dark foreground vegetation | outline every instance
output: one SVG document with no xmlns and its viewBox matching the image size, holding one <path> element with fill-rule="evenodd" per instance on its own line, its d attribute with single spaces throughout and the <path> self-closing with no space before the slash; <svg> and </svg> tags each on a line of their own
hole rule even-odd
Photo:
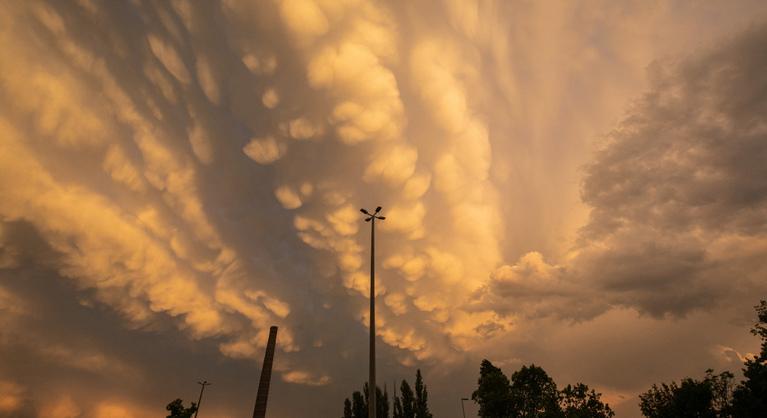
<svg viewBox="0 0 767 418">
<path fill-rule="evenodd" d="M 744 379 L 735 384 L 733 372 L 725 371 L 717 375 L 709 368 L 702 379 L 685 378 L 678 382 L 656 384 L 640 396 L 640 408 L 644 416 L 651 418 L 767 418 L 767 301 L 762 301 L 755 307 L 758 319 L 750 331 L 761 339 L 761 349 L 759 354 L 745 361 L 743 371 Z M 478 388 L 471 397 L 480 407 L 479 416 L 483 418 L 560 418 L 613 417 L 614 413 L 607 404 L 601 402 L 600 395 L 581 383 L 558 390 L 556 385 L 543 369 L 534 365 L 525 366 L 513 373 L 510 381 L 499 369 L 485 359 L 481 364 Z"/>
<path fill-rule="evenodd" d="M 488 360 L 482 360 L 477 390 L 473 393 L 472 398 L 479 406 L 479 416 L 485 418 L 530 417 L 553 418 L 583 418 L 587 417 L 602 418 L 613 417 L 614 413 L 607 404 L 600 400 L 601 395 L 583 383 L 568 385 L 559 391 L 556 384 L 541 367 L 535 365 L 525 366 L 513 373 L 510 380 Z"/>
<path fill-rule="evenodd" d="M 735 382 L 733 373 L 726 371 L 716 374 L 710 368 L 701 379 L 685 378 L 678 382 L 655 384 L 640 396 L 640 408 L 644 416 L 650 418 L 767 418 L 767 301 L 762 301 L 756 306 L 757 320 L 750 332 L 761 339 L 761 353 L 744 361 L 743 381 Z M 607 418 L 616 416 L 609 405 L 601 401 L 601 394 L 582 383 L 566 386 L 560 390 L 552 378 L 540 367 L 533 364 L 523 366 L 512 374 L 510 379 L 497 367 L 487 360 L 483 360 L 480 366 L 480 375 L 477 388 L 472 395 L 472 399 L 479 407 L 479 417 L 484 418 Z M 417 373 L 415 393 L 404 380 L 398 397 L 395 393 L 393 418 L 429 418 L 426 390 L 419 369 Z M 367 418 L 367 385 L 362 392 L 353 392 L 352 401 L 346 398 L 343 418 Z M 377 418 L 390 418 L 388 394 L 377 389 Z"/>
<path fill-rule="evenodd" d="M 170 412 L 167 418 L 189 418 L 193 417 L 198 408 L 197 407 L 196 403 L 192 402 L 189 408 L 184 407 L 182 399 L 176 399 L 170 403 L 166 406 L 166 410 Z"/>
<path fill-rule="evenodd" d="M 752 334 L 762 339 L 760 353 L 744 362 L 743 374 L 744 379 L 735 385 L 733 374 L 727 371 L 715 375 L 711 369 L 707 370 L 703 379 L 684 378 L 678 383 L 654 385 L 646 392 L 640 395 L 640 407 L 644 416 L 651 418 L 748 418 L 767 417 L 767 301 L 763 300 L 755 307 L 758 319 L 751 329 Z"/>
<path fill-rule="evenodd" d="M 767 301 L 762 301 L 755 307 L 758 319 L 750 331 L 761 339 L 761 349 L 759 354 L 745 361 L 743 370 L 744 380 L 734 383 L 734 375 L 727 370 L 717 375 L 709 368 L 702 379 L 685 378 L 678 382 L 656 384 L 640 396 L 640 408 L 644 416 L 651 418 L 750 418 L 767 417 Z M 481 363 L 478 387 L 471 398 L 480 406 L 479 416 L 483 418 L 560 418 L 613 417 L 614 413 L 607 404 L 602 403 L 599 394 L 580 383 L 560 390 L 543 369 L 534 365 L 525 366 L 513 373 L 510 381 L 499 369 L 486 360 Z"/>
<path fill-rule="evenodd" d="M 560 391 L 554 382 L 543 369 L 535 365 L 525 366 L 513 373 L 511 381 L 496 367 L 489 360 L 483 360 L 480 369 L 480 376 L 477 389 L 471 397 L 480 407 L 480 416 L 484 418 L 529 417 L 561 418 L 610 417 L 615 416 L 607 404 L 602 403 L 599 394 L 584 384 L 569 385 Z M 399 393 L 394 392 L 393 410 L 390 416 L 389 396 L 385 387 L 383 392 L 377 387 L 376 410 L 376 418 L 433 418 L 428 406 L 428 393 L 419 369 L 413 389 L 405 379 L 401 382 Z M 364 384 L 362 390 L 353 392 L 351 399 L 347 398 L 344 403 L 344 410 L 342 418 L 368 418 L 368 386 Z"/>
<path fill-rule="evenodd" d="M 419 368 L 416 373 L 415 384 L 412 388 L 406 379 L 401 381 L 399 395 L 394 387 L 394 398 L 391 418 L 433 418 L 428 406 L 428 393 Z M 366 382 L 361 391 L 353 392 L 351 400 L 347 397 L 344 402 L 343 418 L 368 418 L 368 386 Z M 389 418 L 390 406 L 386 387 L 382 393 L 380 388 L 376 388 L 376 418 Z"/>
<path fill-rule="evenodd" d="M 678 382 L 655 384 L 640 396 L 640 408 L 644 416 L 650 418 L 767 418 L 767 301 L 763 300 L 755 307 L 758 319 L 750 331 L 761 340 L 760 353 L 744 361 L 743 380 L 736 383 L 733 374 L 728 371 L 716 374 L 710 368 L 701 379 L 685 378 Z M 480 418 L 609 418 L 615 415 L 611 408 L 601 400 L 601 394 L 582 383 L 566 386 L 560 390 L 544 369 L 535 365 L 523 366 L 512 374 L 510 379 L 488 360 L 482 360 L 477 388 L 472 395 L 472 400 L 478 404 Z M 428 392 L 419 369 L 413 386 L 403 379 L 398 391 L 394 388 L 392 405 L 387 389 L 376 388 L 376 418 L 433 418 L 428 406 Z M 366 383 L 360 391 L 356 391 L 344 401 L 343 418 L 368 418 L 368 389 Z M 187 409 L 181 399 L 176 399 L 165 407 L 171 413 L 166 418 L 192 418 L 198 407 L 194 402 Z"/>
</svg>

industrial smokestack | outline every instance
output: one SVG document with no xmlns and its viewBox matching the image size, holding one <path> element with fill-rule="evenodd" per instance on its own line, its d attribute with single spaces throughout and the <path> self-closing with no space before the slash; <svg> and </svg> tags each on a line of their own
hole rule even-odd
<svg viewBox="0 0 767 418">
<path fill-rule="evenodd" d="M 270 384 L 273 359 L 276 342 L 276 338 L 278 327 L 276 326 L 271 326 L 269 336 L 264 358 L 259 384 L 256 401 L 253 414 L 253 418 L 265 418 L 266 409 Z"/>
</svg>

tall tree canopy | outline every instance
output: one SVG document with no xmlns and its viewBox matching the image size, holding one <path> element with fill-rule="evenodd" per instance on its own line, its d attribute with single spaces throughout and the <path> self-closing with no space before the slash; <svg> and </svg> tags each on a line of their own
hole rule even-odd
<svg viewBox="0 0 767 418">
<path fill-rule="evenodd" d="M 432 414 L 429 412 L 428 403 L 428 393 L 425 385 L 423 381 L 420 369 L 418 369 L 416 374 L 415 389 L 415 418 L 432 418 Z"/>
<path fill-rule="evenodd" d="M 743 371 L 745 380 L 735 389 L 733 396 L 733 416 L 738 418 L 753 417 L 767 417 L 767 301 L 763 300 L 755 307 L 758 319 L 750 332 L 761 339 L 761 350 L 759 355 L 747 360 Z"/>
<path fill-rule="evenodd" d="M 360 391 L 355 391 L 352 395 L 352 418 L 363 418 L 368 417 L 368 411 L 367 402 Z"/>
<path fill-rule="evenodd" d="M 680 384 L 673 382 L 669 384 L 654 385 L 646 392 L 640 395 L 640 409 L 647 418 L 670 418 L 674 417 L 685 418 L 717 418 L 730 417 L 730 407 L 731 391 L 733 375 L 728 371 L 715 376 L 710 368 L 706 373 L 706 377 L 702 380 L 687 378 L 683 379 Z"/>
<path fill-rule="evenodd" d="M 176 399 L 168 404 L 165 409 L 170 412 L 167 418 L 191 418 L 197 410 L 197 406 L 196 403 L 192 402 L 190 408 L 185 408 L 181 399 Z"/>
<path fill-rule="evenodd" d="M 501 369 L 496 367 L 489 361 L 485 359 L 480 366 L 480 376 L 478 380 L 478 388 L 472 393 L 472 398 L 479 406 L 479 416 L 485 418 L 504 418 L 509 416 L 510 404 L 510 384 L 508 378 L 502 373 Z"/>
<path fill-rule="evenodd" d="M 353 418 L 352 405 L 349 399 L 347 397 L 344 402 L 344 407 L 343 418 Z"/>
<path fill-rule="evenodd" d="M 685 417 L 708 418 L 740 418 L 767 417 L 767 302 L 763 300 L 755 307 L 757 314 L 757 321 L 750 331 L 761 339 L 761 350 L 759 355 L 745 361 L 743 370 L 744 378 L 733 390 L 733 374 L 727 371 L 715 376 L 710 368 L 703 380 L 688 378 L 682 379 L 680 384 L 673 382 L 669 384 L 663 383 L 659 385 L 655 384 L 646 392 L 640 395 L 640 409 L 647 418 Z"/>
<path fill-rule="evenodd" d="M 527 418 L 534 417 L 557 417 L 561 415 L 561 410 L 559 406 L 559 396 L 556 384 L 541 367 L 533 365 L 525 366 L 512 374 L 510 391 L 511 411 L 513 417 Z"/>
<path fill-rule="evenodd" d="M 396 388 L 394 389 L 393 412 L 393 418 L 432 418 L 428 405 L 428 392 L 419 368 L 416 373 L 415 392 L 406 380 L 402 380 L 400 387 L 400 393 L 398 397 Z M 352 395 L 352 400 L 345 399 L 343 417 L 346 418 L 368 418 L 368 388 L 367 383 L 364 383 L 362 392 L 356 390 Z M 390 407 L 388 391 L 385 388 L 382 393 L 380 388 L 376 388 L 376 393 L 377 397 L 376 404 L 376 418 L 389 418 L 390 411 Z"/>
<path fill-rule="evenodd" d="M 396 387 L 394 392 L 393 411 L 393 418 L 402 418 L 404 417 L 403 406 L 399 396 L 396 395 Z"/>
<path fill-rule="evenodd" d="M 402 418 L 415 418 L 415 396 L 413 391 L 407 381 L 403 380 L 401 384 L 400 388 L 402 407 Z"/>
<path fill-rule="evenodd" d="M 613 418 L 614 413 L 609 406 L 600 400 L 601 394 L 580 383 L 573 386 L 569 385 L 559 392 L 555 383 L 542 368 L 534 365 L 525 366 L 513 373 L 511 381 L 496 367 L 489 360 L 482 360 L 477 390 L 473 393 L 472 398 L 480 407 L 479 416 L 483 418 L 528 418 L 532 417 L 561 418 Z"/>
<path fill-rule="evenodd" d="M 560 407 L 565 418 L 610 418 L 615 415 L 608 405 L 602 403 L 600 399 L 601 395 L 583 383 L 579 383 L 573 386 L 567 385 L 560 393 Z"/>
</svg>

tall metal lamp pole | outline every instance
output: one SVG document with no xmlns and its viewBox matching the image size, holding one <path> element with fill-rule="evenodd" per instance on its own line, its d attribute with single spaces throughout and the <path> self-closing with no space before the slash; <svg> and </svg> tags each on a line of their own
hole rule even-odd
<svg viewBox="0 0 767 418">
<path fill-rule="evenodd" d="M 385 217 L 379 215 L 382 208 L 378 206 L 373 213 L 368 212 L 365 208 L 359 210 L 366 215 L 365 222 L 371 222 L 371 250 L 370 273 L 370 340 L 369 344 L 370 348 L 369 371 L 368 394 L 368 418 L 376 418 L 376 398 L 377 394 L 376 385 L 375 348 L 375 269 L 375 220 L 385 220 Z"/>
<path fill-rule="evenodd" d="M 195 411 L 195 413 L 194 418 L 198 418 L 197 417 L 200 407 L 202 398 L 205 387 L 212 384 L 212 383 L 205 380 L 201 381 L 196 382 L 201 385 L 201 389 L 198 400 L 197 407 Z"/>
</svg>

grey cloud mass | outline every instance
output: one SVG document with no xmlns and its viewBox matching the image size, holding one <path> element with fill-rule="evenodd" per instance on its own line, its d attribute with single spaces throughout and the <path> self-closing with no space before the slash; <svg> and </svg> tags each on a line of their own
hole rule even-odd
<svg viewBox="0 0 767 418">
<path fill-rule="evenodd" d="M 618 297 L 619 303 L 630 304 L 656 315 L 665 313 L 682 314 L 697 308 L 706 308 L 764 293 L 764 265 L 760 259 L 765 247 L 767 173 L 762 162 L 767 156 L 767 136 L 762 115 L 767 105 L 763 92 L 767 81 L 762 70 L 767 62 L 760 46 L 767 38 L 767 30 L 762 26 L 756 26 L 713 50 L 669 67 L 651 66 L 652 88 L 631 109 L 627 118 L 611 135 L 606 144 L 587 168 L 583 192 L 584 201 L 592 207 L 591 220 L 582 231 L 583 253 L 590 264 L 606 272 L 599 275 L 601 288 L 635 295 Z M 594 249 L 606 243 L 611 247 L 610 251 Z"/>
<path fill-rule="evenodd" d="M 694 5 L 665 2 L 377 2 L 358 0 L 51 2 L 5 2 L 0 12 L 0 417 L 156 417 L 174 397 L 195 400 L 198 379 L 214 381 L 204 405 L 209 417 L 234 417 L 250 410 L 269 325 L 281 326 L 269 411 L 276 417 L 337 416 L 345 398 L 366 379 L 368 234 L 357 208 L 381 204 L 387 218 L 378 231 L 378 340 L 381 383 L 412 376 L 416 367 L 424 370 L 436 416 L 454 416 L 457 400 L 471 393 L 481 358 L 489 358 L 507 370 L 533 361 L 544 366 L 561 384 L 582 380 L 599 388 L 623 416 L 637 416 L 635 395 L 652 382 L 715 367 L 737 369 L 737 360 L 755 348 L 746 331 L 751 306 L 764 294 L 767 130 L 764 120 L 767 100 L 765 5 L 760 2 Z"/>
<path fill-rule="evenodd" d="M 763 25 L 754 27 L 706 52 L 675 63 L 654 62 L 649 68 L 651 88 L 631 105 L 623 121 L 603 140 L 592 161 L 585 166 L 581 198 L 591 211 L 565 264 L 548 266 L 539 253 L 530 253 L 513 266 L 502 267 L 491 276 L 487 297 L 507 300 L 508 308 L 532 315 L 544 313 L 585 318 L 615 306 L 631 307 L 658 317 L 667 314 L 682 316 L 696 309 L 708 309 L 763 293 L 765 265 L 761 259 L 765 246 L 767 178 L 763 162 L 767 157 L 767 133 L 762 115 L 767 104 L 763 86 L 767 83 L 763 70 L 767 62 L 761 47 L 767 38 L 767 31 Z M 530 300 L 536 302 L 527 310 Z"/>
</svg>

